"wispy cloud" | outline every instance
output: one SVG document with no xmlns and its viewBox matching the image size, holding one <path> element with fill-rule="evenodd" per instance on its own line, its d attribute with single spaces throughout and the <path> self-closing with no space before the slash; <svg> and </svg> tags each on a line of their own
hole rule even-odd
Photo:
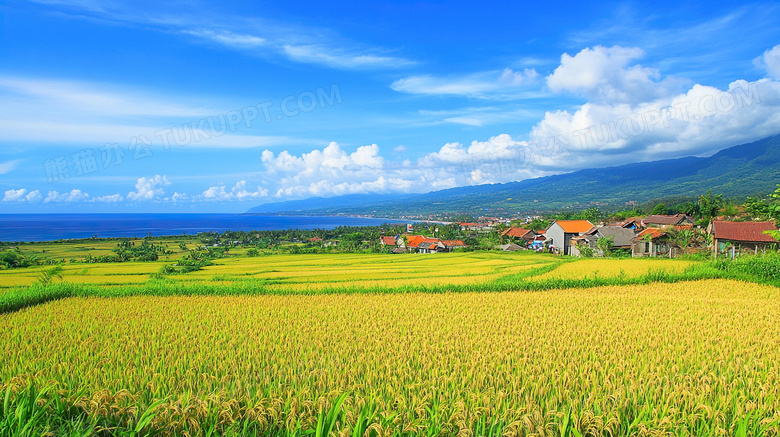
<svg viewBox="0 0 780 437">
<path fill-rule="evenodd" d="M 133 89 L 102 83 L 0 76 L 0 129 L 3 133 L 3 140 L 31 143 L 71 144 L 76 143 L 105 143 L 110 142 L 128 145 L 133 137 L 145 137 L 154 145 L 167 147 L 175 136 L 177 146 L 224 148 L 242 148 L 321 143 L 326 142 L 280 135 L 255 135 L 225 128 L 229 111 L 244 116 L 240 108 L 232 108 L 224 104 L 219 108 L 184 103 L 176 104 L 168 103 L 175 98 L 148 92 L 142 89 Z M 265 118 L 256 112 L 254 119 L 248 121 L 242 118 L 238 124 L 244 127 L 265 123 Z M 11 171 L 18 162 L 12 161 L 0 165 L 0 174 Z"/>
<path fill-rule="evenodd" d="M 4 114 L 21 114 L 34 115 L 38 120 L 49 114 L 58 115 L 80 113 L 90 115 L 91 119 L 100 118 L 136 116 L 155 117 L 193 117 L 202 116 L 218 112 L 217 108 L 210 108 L 170 103 L 171 98 L 153 95 L 143 90 L 117 86 L 103 83 L 4 76 L 0 76 L 0 94 L 3 98 L 0 107 Z"/>
<path fill-rule="evenodd" d="M 540 111 L 534 111 L 524 106 L 513 103 L 506 103 L 488 106 L 479 106 L 442 110 L 421 110 L 417 112 L 418 125 L 439 125 L 449 123 L 458 124 L 468 126 L 486 126 L 500 123 L 517 122 L 521 121 L 530 123 L 539 119 Z"/>
<path fill-rule="evenodd" d="M 135 3 L 108 3 L 102 4 L 81 0 L 32 0 L 37 3 L 77 14 L 89 13 L 92 18 L 104 20 L 109 23 L 119 23 L 143 25 L 161 31 L 190 37 L 198 41 L 216 44 L 221 47 L 242 52 L 251 55 L 264 55 L 281 56 L 294 62 L 316 64 L 338 69 L 396 69 L 416 64 L 416 62 L 400 56 L 389 55 L 386 48 L 373 47 L 340 37 L 331 30 L 300 26 L 293 23 L 286 23 L 269 20 L 259 15 L 241 16 L 227 16 L 214 13 L 211 8 L 202 8 L 209 13 L 198 14 L 194 13 L 183 14 L 178 10 L 167 9 L 164 5 L 158 5 L 154 12 L 140 10 L 134 7 Z M 193 12 L 199 8 L 189 8 Z"/>
<path fill-rule="evenodd" d="M 412 94 L 461 96 L 482 99 L 508 99 L 517 98 L 522 94 L 529 95 L 528 90 L 533 88 L 537 82 L 539 75 L 534 69 L 526 69 L 518 71 L 507 68 L 503 70 L 482 72 L 458 76 L 440 76 L 424 75 L 412 76 L 397 80 L 391 84 L 391 88 L 395 91 Z"/>
<path fill-rule="evenodd" d="M 17 166 L 22 160 L 18 160 L 5 161 L 7 162 L 0 163 L 0 174 L 6 174 L 14 170 Z"/>
<path fill-rule="evenodd" d="M 194 148 L 243 148 L 270 147 L 317 144 L 323 142 L 318 140 L 285 136 L 243 135 L 235 134 L 214 135 L 206 131 L 200 132 L 183 129 L 181 125 L 177 126 L 151 125 L 124 125 L 108 123 L 98 124 L 59 122 L 32 120 L 0 120 L 0 128 L 3 132 L 4 141 L 53 144 L 71 147 L 75 144 L 93 144 L 116 143 L 126 148 L 133 138 L 143 137 L 149 139 L 153 146 L 162 148 L 169 144 L 163 141 L 164 133 L 178 128 L 181 132 L 177 132 L 184 141 L 182 145 Z M 8 172 L 16 167 L 8 166 Z M 0 164 L 0 175 L 4 167 Z"/>
<path fill-rule="evenodd" d="M 225 31 L 203 30 L 183 30 L 182 33 L 204 39 L 208 39 L 230 48 L 237 49 L 250 49 L 266 46 L 270 43 L 267 39 L 252 35 L 246 34 L 237 34 Z"/>
<path fill-rule="evenodd" d="M 415 62 L 402 58 L 389 56 L 384 56 L 373 54 L 356 54 L 341 50 L 336 50 L 322 45 L 314 44 L 308 45 L 287 45 L 283 46 L 284 53 L 291 59 L 299 62 L 308 63 L 317 63 L 327 65 L 334 67 L 349 68 L 399 68 L 414 65 Z"/>
<path fill-rule="evenodd" d="M 573 47 L 616 44 L 643 48 L 649 55 L 658 57 L 658 67 L 663 71 L 672 71 L 690 76 L 703 69 L 708 74 L 712 74 L 714 69 L 740 68 L 738 62 L 741 53 L 759 49 L 765 45 L 766 39 L 776 39 L 776 23 L 780 15 L 780 7 L 777 2 L 763 2 L 742 6 L 720 15 L 708 17 L 697 14 L 684 21 L 673 21 L 675 25 L 669 25 L 664 15 L 649 15 L 637 13 L 631 6 L 624 6 L 616 9 L 614 14 L 571 33 L 568 38 Z"/>
</svg>

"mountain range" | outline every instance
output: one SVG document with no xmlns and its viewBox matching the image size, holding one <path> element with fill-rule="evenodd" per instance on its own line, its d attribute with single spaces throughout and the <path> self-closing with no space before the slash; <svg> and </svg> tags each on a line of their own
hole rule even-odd
<svg viewBox="0 0 780 437">
<path fill-rule="evenodd" d="M 728 148 L 708 157 L 689 157 L 582 170 L 569 173 L 499 184 L 490 184 L 460 187 L 420 194 L 363 194 L 270 203 L 253 208 L 246 213 L 253 214 L 324 215 L 342 214 L 387 217 L 439 216 L 458 214 L 478 215 L 527 214 L 565 209 L 582 209 L 593 205 L 618 208 L 629 202 L 643 203 L 656 199 L 694 197 L 711 189 L 727 198 L 740 198 L 771 193 L 780 181 L 780 134 L 757 141 Z"/>
</svg>

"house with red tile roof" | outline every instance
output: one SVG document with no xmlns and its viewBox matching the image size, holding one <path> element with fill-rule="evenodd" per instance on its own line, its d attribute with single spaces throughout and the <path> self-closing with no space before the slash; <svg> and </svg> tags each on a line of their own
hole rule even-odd
<svg viewBox="0 0 780 437">
<path fill-rule="evenodd" d="M 432 253 L 451 252 L 457 248 L 463 248 L 467 247 L 462 240 L 442 240 L 438 238 L 433 238 L 420 235 L 403 235 L 407 239 L 398 238 L 396 242 L 398 248 L 406 251 L 420 253 Z"/>
<path fill-rule="evenodd" d="M 382 246 L 389 246 L 393 247 L 397 246 L 397 244 L 396 237 L 388 236 L 381 236 L 380 238 L 380 242 Z"/>
<path fill-rule="evenodd" d="M 768 231 L 778 230 L 773 222 L 741 222 L 717 221 L 711 223 L 708 229 L 713 238 L 713 250 L 716 257 L 720 253 L 727 252 L 729 247 L 733 256 L 740 251 L 749 250 L 756 254 L 761 250 L 766 250 L 770 245 L 779 243 L 770 235 L 764 233 Z"/>
<path fill-rule="evenodd" d="M 517 243 L 519 245 L 524 246 L 534 240 L 537 235 L 534 231 L 517 227 L 510 227 L 503 231 L 502 231 L 500 235 L 504 241 L 508 241 Z"/>
<path fill-rule="evenodd" d="M 473 230 L 477 230 L 478 226 L 478 224 L 477 223 L 467 222 L 463 222 L 458 224 L 460 225 L 462 231 Z"/>
<path fill-rule="evenodd" d="M 665 229 L 651 227 L 643 230 L 631 240 L 632 246 L 632 257 L 651 257 L 668 256 L 671 254 L 672 246 L 668 235 Z"/>
<path fill-rule="evenodd" d="M 441 239 L 428 237 L 420 235 L 407 235 L 405 246 L 407 250 L 419 253 L 434 253 L 447 251 L 447 250 Z M 404 244 L 402 240 L 400 244 Z"/>
<path fill-rule="evenodd" d="M 661 228 L 655 227 L 648 228 L 641 231 L 632 241 L 632 257 L 668 257 L 672 258 L 681 253 L 682 249 L 675 244 L 668 233 L 673 230 L 678 231 L 694 229 L 694 226 L 690 224 L 685 224 L 676 226 L 669 226 Z"/>
<path fill-rule="evenodd" d="M 451 252 L 452 251 L 457 248 L 464 248 L 469 247 L 461 240 L 442 240 L 442 242 L 447 250 Z"/>
</svg>

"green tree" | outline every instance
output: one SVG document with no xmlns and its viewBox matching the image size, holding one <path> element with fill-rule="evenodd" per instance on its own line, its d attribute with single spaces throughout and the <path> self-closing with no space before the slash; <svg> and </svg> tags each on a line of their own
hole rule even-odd
<svg viewBox="0 0 780 437">
<path fill-rule="evenodd" d="M 775 192 L 770 195 L 771 200 L 772 198 L 772 203 L 769 208 L 770 216 L 776 220 L 776 224 L 779 224 L 780 220 L 780 184 L 778 184 Z M 768 231 L 763 232 L 771 236 L 776 240 L 780 242 L 780 231 L 776 230 L 772 230 Z"/>
<path fill-rule="evenodd" d="M 49 285 L 53 279 L 57 278 L 61 280 L 63 279 L 62 273 L 63 269 L 61 265 L 57 265 L 47 268 L 39 267 L 39 273 L 36 278 L 38 282 L 44 286 Z"/>
<path fill-rule="evenodd" d="M 769 196 L 773 201 L 769 209 L 770 215 L 773 218 L 777 221 L 780 221 L 780 184 L 778 184 L 776 191 Z"/>
<path fill-rule="evenodd" d="M 609 236 L 600 239 L 597 241 L 596 246 L 603 256 L 606 257 L 610 256 L 614 245 L 614 236 Z"/>
<path fill-rule="evenodd" d="M 586 243 L 580 243 L 576 244 L 576 246 L 579 251 L 581 256 L 586 258 L 590 258 L 594 256 L 595 252 L 596 251 L 592 248 Z"/>
<path fill-rule="evenodd" d="M 699 215 L 699 208 L 698 204 L 692 201 L 688 201 L 678 205 L 674 208 L 675 212 L 688 215 L 694 217 Z"/>
<path fill-rule="evenodd" d="M 523 226 L 526 229 L 535 230 L 533 231 L 543 230 L 547 228 L 550 224 L 550 222 L 546 220 L 539 218 L 535 218 L 527 224 Z"/>
<path fill-rule="evenodd" d="M 682 249 L 683 253 L 687 253 L 692 244 L 697 238 L 697 233 L 692 229 L 676 229 L 672 228 L 666 231 L 669 237 L 671 242 L 677 246 Z"/>
<path fill-rule="evenodd" d="M 760 197 L 748 197 L 744 204 L 745 211 L 749 214 L 750 218 L 760 220 L 766 220 L 772 217 L 772 203 Z"/>
<path fill-rule="evenodd" d="M 587 220 L 593 223 L 598 222 L 603 215 L 599 209 L 595 207 L 591 207 L 583 211 L 580 214 L 581 219 Z"/>
<path fill-rule="evenodd" d="M 668 214 L 668 209 L 665 203 L 657 203 L 650 212 L 651 215 L 664 215 Z"/>
<path fill-rule="evenodd" d="M 613 220 L 622 221 L 632 217 L 642 216 L 643 212 L 636 209 L 630 209 L 628 210 L 623 210 L 616 212 L 610 216 Z"/>
<path fill-rule="evenodd" d="M 724 202 L 722 194 L 714 195 L 711 189 L 704 194 L 699 196 L 698 201 L 699 216 L 709 222 L 712 218 L 717 216 L 720 209 L 723 206 Z"/>
</svg>

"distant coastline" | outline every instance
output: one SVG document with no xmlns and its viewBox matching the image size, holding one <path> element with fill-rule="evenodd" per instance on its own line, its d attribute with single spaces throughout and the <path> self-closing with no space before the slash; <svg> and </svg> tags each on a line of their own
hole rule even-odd
<svg viewBox="0 0 780 437">
<path fill-rule="evenodd" d="M 303 229 L 333 229 L 340 226 L 377 226 L 387 223 L 412 222 L 408 220 L 341 216 L 311 216 L 243 214 L 197 213 L 92 213 L 77 214 L 67 213 L 62 214 L 40 213 L 38 214 L 0 214 L 0 241 L 9 242 L 32 242 L 61 240 L 66 239 L 105 238 L 144 237 L 150 235 L 155 237 L 210 232 Z"/>
<path fill-rule="evenodd" d="M 248 212 L 241 215 L 272 216 L 287 217 L 342 217 L 358 219 L 383 220 L 386 223 L 417 223 L 438 224 L 447 225 L 452 224 L 455 222 L 436 220 L 413 219 L 403 218 L 377 217 L 366 215 L 350 215 L 344 214 L 330 215 L 324 214 L 326 215 L 295 214 L 291 213 L 277 214 L 270 213 L 266 214 L 258 213 L 250 213 Z"/>
</svg>

